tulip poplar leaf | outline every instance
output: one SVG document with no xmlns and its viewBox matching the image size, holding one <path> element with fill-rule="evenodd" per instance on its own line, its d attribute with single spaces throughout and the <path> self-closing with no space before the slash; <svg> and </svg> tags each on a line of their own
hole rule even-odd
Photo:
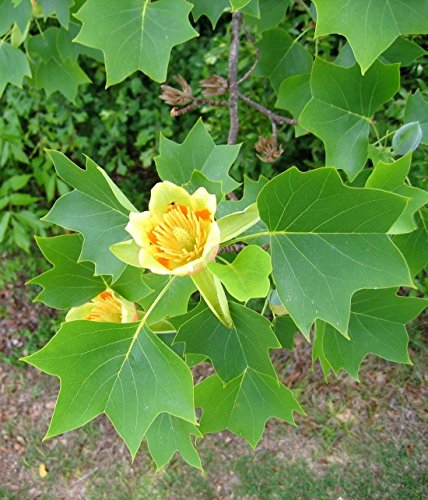
<svg viewBox="0 0 428 500">
<path fill-rule="evenodd" d="M 260 59 L 255 70 L 254 74 L 261 77 L 268 77 L 277 94 L 281 83 L 284 79 L 293 75 L 310 73 L 312 65 L 312 57 L 308 51 L 300 44 L 296 41 L 283 29 L 277 28 L 264 32 L 261 40 L 257 45 L 260 51 Z"/>
<path fill-rule="evenodd" d="M 202 469 L 201 461 L 190 436 L 203 437 L 203 436 L 196 426 L 192 423 L 177 417 L 168 413 L 161 413 L 155 420 L 149 428 L 145 436 L 150 453 L 157 466 L 158 470 L 164 467 L 171 459 L 175 452 L 179 452 L 185 461 L 190 465 L 196 468 Z"/>
<path fill-rule="evenodd" d="M 414 217 L 416 212 L 426 204 L 428 203 L 428 192 L 419 188 L 411 186 L 407 183 L 407 178 L 410 170 L 412 157 L 411 153 L 408 154 L 397 160 L 391 163 L 378 162 L 366 183 L 366 187 L 381 189 L 393 192 L 408 198 L 408 202 L 403 212 L 397 220 L 389 230 L 389 234 L 399 234 L 408 233 L 414 231 L 417 227 Z"/>
<path fill-rule="evenodd" d="M 230 330 L 225 326 L 206 308 L 200 310 L 186 322 L 180 326 L 175 343 L 185 342 L 184 353 L 189 354 L 200 354 L 210 358 L 220 378 L 225 381 L 231 380 L 241 374 L 246 368 L 250 367 L 260 372 L 275 377 L 275 372 L 269 357 L 269 350 L 280 346 L 266 319 L 250 309 L 232 302 L 229 304 L 234 327 Z"/>
<path fill-rule="evenodd" d="M 348 0 L 314 0 L 317 12 L 316 36 L 322 36 L 335 33 L 345 36 L 350 44 L 363 74 L 367 71 L 375 61 L 400 35 L 428 33 L 428 0 L 374 0 L 360 0 L 356 1 Z"/>
<path fill-rule="evenodd" d="M 19 2 L 14 2 L 11 0 L 0 0 L 0 36 L 2 36 L 16 23 L 21 32 L 25 32 L 27 25 L 30 21 L 32 16 L 32 5 L 31 0 L 22 0 Z"/>
<path fill-rule="evenodd" d="M 106 286 L 100 277 L 94 276 L 94 265 L 89 262 L 79 262 L 83 240 L 79 234 L 69 234 L 48 238 L 42 237 L 36 238 L 37 243 L 44 256 L 54 266 L 50 270 L 32 279 L 29 283 L 44 287 L 35 299 L 51 307 L 59 309 L 66 309 L 86 303 L 101 292 L 105 290 Z"/>
<path fill-rule="evenodd" d="M 166 318 L 178 316 L 187 313 L 190 296 L 195 292 L 196 288 L 191 279 L 187 276 L 176 279 L 171 283 L 166 292 L 153 310 L 148 320 L 148 324 L 150 325 Z M 161 291 L 173 278 L 169 276 L 153 274 L 147 274 L 144 278 L 145 284 L 150 287 L 153 291 L 140 300 L 139 304 L 146 310 L 150 307 Z"/>
<path fill-rule="evenodd" d="M 290 0 L 259 0 L 259 9 L 258 16 L 255 17 L 250 15 L 245 15 L 245 23 L 248 25 L 253 26 L 260 32 L 267 31 L 277 27 L 283 20 L 287 9 L 290 3 Z"/>
<path fill-rule="evenodd" d="M 416 218 L 418 227 L 416 230 L 406 234 L 401 234 L 394 237 L 393 241 L 405 257 L 409 267 L 412 276 L 416 276 L 422 269 L 428 265 L 428 222 L 427 211 L 423 210 L 420 218 Z"/>
<path fill-rule="evenodd" d="M 228 194 L 240 185 L 228 174 L 229 170 L 236 159 L 240 149 L 240 145 L 216 145 L 206 129 L 200 118 L 193 127 L 182 144 L 177 143 L 167 138 L 161 134 L 160 145 L 160 154 L 155 159 L 157 171 L 162 180 L 167 180 L 179 185 L 185 185 L 191 181 L 195 169 L 199 171 L 212 181 L 221 181 L 223 192 Z"/>
<path fill-rule="evenodd" d="M 399 65 L 386 65 L 377 61 L 363 77 L 357 65 L 346 68 L 317 59 L 313 66 L 310 82 L 312 98 L 306 105 L 299 118 L 299 125 L 318 136 L 324 142 L 326 153 L 326 165 L 343 169 L 352 181 L 366 164 L 370 121 L 374 113 L 398 91 L 400 86 Z M 381 80 L 383 85 L 378 85 Z"/>
<path fill-rule="evenodd" d="M 3 41 L 0 41 L 0 97 L 1 97 L 7 85 L 10 83 L 19 87 L 22 87 L 24 77 L 31 77 L 31 72 L 30 67 L 24 52 Z"/>
<path fill-rule="evenodd" d="M 428 300 L 424 299 L 395 296 L 395 290 L 386 289 L 384 290 L 364 290 L 357 292 L 353 298 L 349 329 L 350 339 L 346 339 L 330 325 L 326 324 L 324 328 L 316 333 L 321 339 L 323 353 L 329 364 L 336 374 L 342 369 L 358 381 L 359 368 L 363 359 L 369 354 L 374 354 L 387 360 L 402 363 L 411 363 L 407 350 L 408 340 L 405 324 L 417 316 L 428 304 Z"/>
<path fill-rule="evenodd" d="M 86 169 L 82 169 L 61 153 L 50 150 L 49 154 L 59 177 L 75 189 L 61 197 L 56 203 L 44 219 L 68 229 L 80 232 L 84 238 L 82 253 L 80 259 L 90 261 L 95 264 L 95 274 L 112 275 L 114 280 L 118 279 L 127 265 L 112 254 L 108 249 L 112 244 L 129 239 L 129 234 L 124 229 L 129 219 L 128 215 L 131 210 L 137 211 L 111 181 L 106 179 L 104 171 L 88 158 L 86 162 Z M 100 248 L 106 249 L 100 252 Z"/>
<path fill-rule="evenodd" d="M 210 0 L 192 0 L 193 7 L 192 14 L 195 21 L 197 21 L 202 16 L 206 16 L 210 20 L 213 30 L 215 28 L 219 19 L 226 9 L 230 9 L 230 5 L 229 0 L 218 0 L 214 1 Z"/>
<path fill-rule="evenodd" d="M 424 99 L 422 95 L 419 90 L 413 94 L 409 94 L 406 104 L 404 115 L 405 124 L 418 121 L 422 132 L 422 138 L 421 140 L 422 144 L 428 145 L 428 101 Z"/>
<path fill-rule="evenodd" d="M 138 69 L 157 82 L 163 82 L 166 78 L 168 65 L 172 48 L 189 40 L 198 34 L 192 27 L 188 18 L 192 5 L 184 0 L 160 0 L 153 2 L 145 0 L 87 0 L 76 15 L 77 19 L 82 22 L 82 28 L 75 41 L 104 52 L 107 76 L 107 87 L 119 83 Z"/>
<path fill-rule="evenodd" d="M 79 85 L 89 83 L 90 79 L 79 65 L 78 61 L 79 53 L 79 46 L 73 43 L 71 34 L 63 28 L 51 27 L 41 34 L 30 38 L 28 44 L 29 51 L 33 65 L 33 80 L 36 87 L 44 89 L 48 96 L 57 91 L 64 95 L 70 101 L 74 102 L 77 95 Z"/>
<path fill-rule="evenodd" d="M 269 229 L 272 255 L 273 276 L 280 299 L 302 333 L 308 337 L 310 328 L 317 318 L 328 322 L 346 336 L 349 319 L 351 298 L 356 291 L 363 288 L 413 286 L 405 260 L 386 234 L 406 207 L 407 199 L 396 194 L 374 189 L 351 188 L 344 185 L 336 169 L 324 168 L 304 173 L 292 168 L 270 181 L 259 194 L 258 203 L 260 216 Z"/>
<path fill-rule="evenodd" d="M 62 26 L 64 26 L 67 30 L 70 16 L 70 8 L 74 5 L 74 0 L 38 0 L 39 5 L 43 8 L 43 13 L 46 18 L 54 14 Z"/>
<path fill-rule="evenodd" d="M 275 378 L 252 369 L 248 368 L 238 377 L 232 380 L 225 385 L 218 375 L 213 375 L 206 379 L 195 388 L 195 405 L 204 409 L 200 423 L 200 429 L 203 434 L 217 432 L 227 429 L 247 440 L 254 448 L 261 438 L 267 420 L 274 417 L 294 425 L 293 412 L 303 413 L 292 392 Z"/>
<path fill-rule="evenodd" d="M 82 426 L 102 413 L 106 414 L 130 450 L 132 457 L 136 455 L 145 434 L 158 415 L 165 412 L 195 424 L 193 400 L 193 384 L 190 370 L 182 360 L 142 323 L 101 323 L 90 321 L 73 321 L 65 324 L 45 347 L 23 360 L 47 373 L 57 376 L 61 381 L 61 388 L 46 438 L 52 437 Z"/>
<path fill-rule="evenodd" d="M 221 260 L 222 263 L 217 262 L 213 262 L 208 265 L 209 270 L 219 278 L 230 294 L 241 302 L 245 302 L 252 298 L 263 298 L 268 294 L 270 287 L 269 275 L 272 271 L 271 260 L 270 255 L 260 247 L 255 245 L 251 245 L 246 247 L 240 252 L 232 262 Z"/>
</svg>

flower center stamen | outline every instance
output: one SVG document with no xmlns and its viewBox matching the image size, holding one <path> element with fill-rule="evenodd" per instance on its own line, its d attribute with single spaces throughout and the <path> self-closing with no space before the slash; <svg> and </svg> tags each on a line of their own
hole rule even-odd
<svg viewBox="0 0 428 500">
<path fill-rule="evenodd" d="M 182 227 L 174 227 L 172 231 L 174 236 L 176 240 L 182 247 L 184 249 L 190 252 L 194 250 L 196 242 L 193 236 L 186 228 Z"/>
</svg>

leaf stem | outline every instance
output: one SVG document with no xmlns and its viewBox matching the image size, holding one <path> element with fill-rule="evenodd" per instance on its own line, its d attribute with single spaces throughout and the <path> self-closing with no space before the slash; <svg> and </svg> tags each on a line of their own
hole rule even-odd
<svg viewBox="0 0 428 500">
<path fill-rule="evenodd" d="M 224 246 L 228 246 L 233 244 L 237 242 L 241 242 L 265 236 L 271 236 L 273 232 L 266 231 L 252 234 L 245 236 L 241 236 L 233 239 L 227 242 L 224 242 L 227 244 Z"/>
</svg>

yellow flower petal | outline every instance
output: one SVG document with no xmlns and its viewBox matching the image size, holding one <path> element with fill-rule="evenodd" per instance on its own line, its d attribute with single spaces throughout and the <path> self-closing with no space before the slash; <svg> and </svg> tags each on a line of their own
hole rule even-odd
<svg viewBox="0 0 428 500">
<path fill-rule="evenodd" d="M 136 243 L 140 246 L 144 246 L 150 244 L 147 236 L 155 225 L 158 223 L 158 219 L 149 211 L 144 212 L 140 213 L 131 212 L 129 216 L 130 220 L 125 229 L 132 236 Z"/>
<path fill-rule="evenodd" d="M 175 204 L 178 205 L 182 205 L 191 209 L 191 195 L 184 189 L 168 181 L 163 181 L 165 182 L 158 183 L 151 189 L 151 196 L 149 204 L 149 212 L 161 219 L 169 207 Z"/>
</svg>

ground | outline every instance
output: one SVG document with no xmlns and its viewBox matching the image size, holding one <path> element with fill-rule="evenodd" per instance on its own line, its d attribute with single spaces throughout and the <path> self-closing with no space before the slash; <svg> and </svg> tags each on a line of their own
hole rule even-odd
<svg viewBox="0 0 428 500">
<path fill-rule="evenodd" d="M 31 304 L 22 269 L 14 269 L 3 277 L 0 316 L 0 335 L 3 354 L 0 367 L 0 499 L 147 499 L 215 499 L 234 498 L 257 499 L 376 499 L 393 498 L 422 499 L 428 496 L 426 464 L 428 456 L 423 401 L 426 396 L 426 359 L 423 341 L 423 317 L 412 326 L 411 354 L 413 366 L 397 365 L 371 357 L 364 362 L 358 383 L 343 374 L 326 384 L 318 366 L 311 370 L 309 347 L 303 338 L 299 338 L 294 352 L 275 352 L 273 358 L 283 381 L 294 390 L 307 414 L 297 417 L 297 428 L 274 420 L 269 422 L 263 439 L 255 450 L 240 438 L 228 432 L 208 436 L 198 444 L 204 467 L 204 474 L 185 465 L 179 457 L 157 474 L 144 445 L 133 464 L 126 449 L 105 417 L 100 417 L 82 429 L 42 442 L 55 401 L 58 385 L 57 381 L 17 361 L 18 355 L 34 349 L 43 331 L 51 331 L 58 320 L 41 305 Z"/>
</svg>

